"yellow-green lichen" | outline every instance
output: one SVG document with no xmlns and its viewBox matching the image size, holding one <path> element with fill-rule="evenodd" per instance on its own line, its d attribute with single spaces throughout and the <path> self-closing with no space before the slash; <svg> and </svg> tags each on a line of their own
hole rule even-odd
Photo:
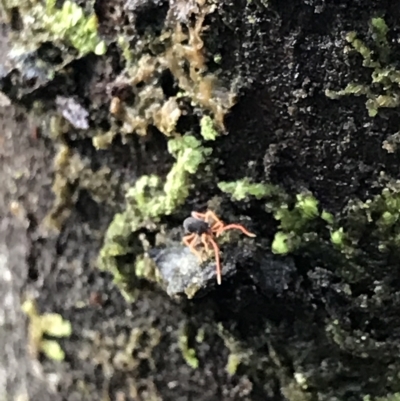
<svg viewBox="0 0 400 401">
<path fill-rule="evenodd" d="M 74 2 L 69 0 L 64 1 L 60 9 L 56 6 L 56 0 L 46 0 L 45 4 L 37 1 L 26 0 L 15 5 L 19 9 L 24 29 L 18 33 L 18 45 L 14 48 L 14 53 L 25 52 L 36 49 L 41 43 L 50 42 L 59 45 L 65 45 L 74 47 L 79 53 L 79 57 L 91 52 L 99 55 L 104 54 L 106 50 L 106 43 L 99 38 L 97 30 L 97 19 L 94 13 L 88 16 L 85 15 L 83 9 Z M 6 10 L 12 9 L 12 2 L 4 1 Z M 18 47 L 21 43 L 23 47 Z"/>
<path fill-rule="evenodd" d="M 71 323 L 63 319 L 61 315 L 53 313 L 48 313 L 41 315 L 37 311 L 35 303 L 31 300 L 26 300 L 22 306 L 22 310 L 26 313 L 29 318 L 28 334 L 29 348 L 33 356 L 37 356 L 38 352 L 41 352 L 51 359 L 59 361 L 63 360 L 65 356 L 64 352 L 58 342 L 54 340 L 46 339 L 45 336 L 58 337 L 68 337 L 71 335 L 72 331 Z"/>
<path fill-rule="evenodd" d="M 370 116 L 373 117 L 377 115 L 379 108 L 392 108 L 400 106 L 400 94 L 399 90 L 400 80 L 400 70 L 393 64 L 389 64 L 390 54 L 390 48 L 387 38 L 388 28 L 385 22 L 382 18 L 373 18 L 370 23 L 371 33 L 374 43 L 375 50 L 371 50 L 362 40 L 358 38 L 355 32 L 350 32 L 346 37 L 353 50 L 357 51 L 363 58 L 363 66 L 371 70 L 371 84 L 364 84 L 353 82 L 349 83 L 344 89 L 338 91 L 326 90 L 325 95 L 333 99 L 337 99 L 342 96 L 351 95 L 362 96 L 367 96 L 366 107 Z"/>
</svg>

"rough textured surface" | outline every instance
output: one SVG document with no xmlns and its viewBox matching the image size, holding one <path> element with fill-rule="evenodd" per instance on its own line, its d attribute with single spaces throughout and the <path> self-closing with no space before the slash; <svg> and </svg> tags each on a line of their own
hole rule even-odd
<svg viewBox="0 0 400 401">
<path fill-rule="evenodd" d="M 219 1 L 141 0 L 85 1 L 63 8 L 65 15 L 77 17 L 79 29 L 41 25 L 43 20 L 28 18 L 29 6 L 41 11 L 45 2 L 3 0 L 3 32 L 10 35 L 0 46 L 15 51 L 0 64 L 1 108 L 0 158 L 0 399 L 64 400 L 274 400 L 281 401 L 395 400 L 400 392 L 399 286 L 400 207 L 398 135 L 399 107 L 380 108 L 375 117 L 369 116 L 365 96 L 346 95 L 334 100 L 326 95 L 326 90 L 338 91 L 357 81 L 379 94 L 398 97 L 399 11 L 394 1 Z M 224 265 L 231 270 L 220 287 L 211 286 L 213 261 L 206 265 L 203 298 L 172 300 L 157 282 L 157 273 L 146 258 L 158 249 L 169 258 L 174 250 L 183 257 L 173 259 L 180 277 L 169 288 L 185 287 L 183 263 L 195 261 L 178 243 L 183 233 L 182 222 L 194 210 L 214 209 L 225 221 L 242 223 L 258 236 L 254 239 L 232 235 L 220 242 Z M 19 307 L 24 298 L 35 299 L 40 313 L 58 313 L 72 323 L 72 336 L 58 340 L 67 357 L 61 362 L 28 356 L 26 319 Z M 365 54 L 350 48 L 346 35 L 353 30 L 377 58 L 387 45 L 384 63 L 390 66 L 389 84 L 371 82 L 381 72 L 364 67 Z M 241 186 L 239 199 L 220 189 L 219 182 L 237 182 L 246 178 L 262 187 Z M 373 17 L 383 17 L 388 27 L 385 37 L 370 28 Z M 211 117 L 214 125 L 204 132 L 203 116 Z M 272 255 L 271 245 L 277 243 L 285 255 Z M 104 39 L 107 51 L 90 52 Z M 46 2 L 51 11 L 62 4 Z"/>
</svg>

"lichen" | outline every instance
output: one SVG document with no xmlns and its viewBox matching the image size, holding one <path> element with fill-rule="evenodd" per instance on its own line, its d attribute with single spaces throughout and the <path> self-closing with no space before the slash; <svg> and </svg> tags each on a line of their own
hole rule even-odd
<svg viewBox="0 0 400 401">
<path fill-rule="evenodd" d="M 61 347 L 56 340 L 46 339 L 46 336 L 61 338 L 62 337 L 69 337 L 72 333 L 71 323 L 63 319 L 61 315 L 54 313 L 48 313 L 41 315 L 38 312 L 35 303 L 31 300 L 28 299 L 23 303 L 22 308 L 29 318 L 28 335 L 29 349 L 33 357 L 37 357 L 38 353 L 41 352 L 46 355 L 49 359 L 60 361 L 65 358 L 65 354 Z"/>
<path fill-rule="evenodd" d="M 388 28 L 385 22 L 382 18 L 371 18 L 370 29 L 376 50 L 373 50 L 365 44 L 362 40 L 358 38 L 356 32 L 351 32 L 347 34 L 346 39 L 350 44 L 352 49 L 359 53 L 363 59 L 363 66 L 371 70 L 371 84 L 366 84 L 351 82 L 344 89 L 337 91 L 327 89 L 325 93 L 329 98 L 336 99 L 346 95 L 367 96 L 366 107 L 370 117 L 376 116 L 380 108 L 394 108 L 400 105 L 399 87 L 400 81 L 400 71 L 395 64 L 390 64 L 390 47 L 387 38 Z"/>
</svg>

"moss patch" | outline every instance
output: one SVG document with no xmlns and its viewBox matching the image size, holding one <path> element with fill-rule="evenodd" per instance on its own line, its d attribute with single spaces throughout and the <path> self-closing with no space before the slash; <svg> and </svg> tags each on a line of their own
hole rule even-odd
<svg viewBox="0 0 400 401">
<path fill-rule="evenodd" d="M 56 0 L 46 0 L 46 3 L 27 1 L 20 2 L 8 1 L 6 0 L 4 6 L 6 10 L 10 10 L 14 7 L 18 7 L 24 29 L 18 33 L 16 51 L 24 53 L 30 50 L 36 50 L 39 44 L 46 42 L 57 44 L 61 47 L 64 45 L 74 47 L 79 53 L 79 57 L 91 52 L 100 55 L 105 53 L 106 49 L 106 45 L 99 37 L 97 31 L 97 19 L 94 13 L 90 15 L 86 16 L 82 8 L 72 1 L 66 0 L 59 9 L 56 5 Z"/>
<path fill-rule="evenodd" d="M 180 331 L 178 343 L 184 359 L 188 365 L 194 369 L 197 369 L 199 366 L 199 361 L 196 355 L 196 350 L 192 347 L 189 344 L 190 340 L 189 339 L 189 335 L 187 331 L 187 327 L 183 326 Z"/>
<path fill-rule="evenodd" d="M 371 84 L 366 84 L 354 82 L 350 83 L 343 89 L 338 91 L 326 90 L 325 95 L 333 99 L 337 99 L 343 96 L 353 95 L 358 96 L 367 96 L 366 107 L 370 116 L 372 117 L 376 116 L 380 108 L 394 108 L 400 105 L 399 89 L 400 79 L 400 71 L 395 64 L 390 64 L 390 47 L 387 38 L 388 28 L 383 18 L 372 18 L 370 24 L 370 32 L 373 40 L 374 50 L 367 46 L 362 40 L 358 38 L 356 32 L 351 32 L 347 34 L 346 39 L 350 45 L 352 50 L 357 52 L 363 57 L 363 66 L 371 70 Z"/>
<path fill-rule="evenodd" d="M 103 247 L 100 253 L 99 261 L 101 268 L 111 271 L 124 294 L 130 299 L 127 290 L 126 283 L 135 281 L 134 264 L 134 256 L 132 262 L 127 261 L 123 269 L 118 263 L 118 259 L 125 255 L 131 255 L 143 252 L 143 248 L 136 240 L 136 245 L 132 245 L 132 239 L 139 230 L 145 228 L 153 230 L 162 217 L 173 213 L 178 207 L 184 203 L 189 193 L 191 182 L 191 176 L 197 172 L 201 165 L 211 153 L 211 148 L 204 147 L 198 139 L 191 135 L 186 135 L 181 137 L 170 139 L 168 143 L 168 151 L 175 157 L 176 161 L 164 181 L 161 177 L 153 175 L 140 177 L 132 188 L 128 189 L 126 196 L 126 208 L 124 212 L 116 215 L 108 229 Z M 143 259 L 139 265 L 143 267 Z"/>
<path fill-rule="evenodd" d="M 257 183 L 253 183 L 247 178 L 242 179 L 234 182 L 221 182 L 217 184 L 220 190 L 231 195 L 232 200 L 239 201 L 244 200 L 250 197 L 255 197 L 256 199 L 260 199 L 265 198 L 278 193 L 278 188 L 271 184 Z"/>
</svg>

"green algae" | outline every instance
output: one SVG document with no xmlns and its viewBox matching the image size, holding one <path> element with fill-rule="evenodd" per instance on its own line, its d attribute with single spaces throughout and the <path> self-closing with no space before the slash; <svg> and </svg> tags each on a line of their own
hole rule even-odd
<svg viewBox="0 0 400 401">
<path fill-rule="evenodd" d="M 367 100 L 365 104 L 370 117 L 375 117 L 380 108 L 394 108 L 400 105 L 399 87 L 400 83 L 400 73 L 395 64 L 390 63 L 390 47 L 387 38 L 388 28 L 383 18 L 372 18 L 370 24 L 370 32 L 373 40 L 374 50 L 365 44 L 362 40 L 358 38 L 356 32 L 351 32 L 347 34 L 346 39 L 352 49 L 360 54 L 363 59 L 363 66 L 371 70 L 371 83 L 367 84 L 352 82 L 347 85 L 344 89 L 337 91 L 327 89 L 325 92 L 326 96 L 332 99 L 337 99 L 343 96 L 353 95 L 358 96 L 366 96 Z"/>
</svg>

